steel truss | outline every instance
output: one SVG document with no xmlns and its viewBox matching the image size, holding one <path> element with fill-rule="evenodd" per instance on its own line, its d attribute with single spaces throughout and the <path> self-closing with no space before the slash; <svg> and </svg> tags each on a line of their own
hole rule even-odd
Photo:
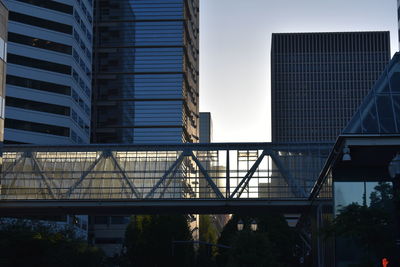
<svg viewBox="0 0 400 267">
<path fill-rule="evenodd" d="M 52 146 L 5 146 L 3 154 L 3 166 L 0 179 L 0 201 L 21 200 L 93 200 L 97 201 L 116 200 L 146 200 L 213 199 L 218 200 L 241 199 L 282 199 L 306 199 L 330 151 L 331 144 L 300 144 L 244 143 L 228 143 L 224 144 L 139 145 L 126 146 L 122 145 Z"/>
</svg>

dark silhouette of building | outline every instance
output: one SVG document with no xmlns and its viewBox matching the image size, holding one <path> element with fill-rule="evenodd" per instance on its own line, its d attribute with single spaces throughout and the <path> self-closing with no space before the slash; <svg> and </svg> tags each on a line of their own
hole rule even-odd
<svg viewBox="0 0 400 267">
<path fill-rule="evenodd" d="M 390 32 L 333 32 L 331 33 L 277 33 L 272 35 L 271 66 L 272 122 L 272 142 L 334 142 L 353 115 L 384 69 L 390 59 Z"/>
<path fill-rule="evenodd" d="M 212 141 L 212 136 L 213 132 L 212 127 L 212 122 L 211 113 L 209 112 L 200 112 L 200 118 L 199 123 L 200 121 L 199 135 L 199 139 L 201 143 L 211 143 Z"/>
</svg>

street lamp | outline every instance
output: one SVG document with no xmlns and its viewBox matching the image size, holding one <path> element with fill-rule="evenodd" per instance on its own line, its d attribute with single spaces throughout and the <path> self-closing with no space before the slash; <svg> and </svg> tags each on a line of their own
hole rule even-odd
<svg viewBox="0 0 400 267">
<path fill-rule="evenodd" d="M 258 226 L 256 221 L 253 219 L 250 226 L 252 231 L 254 232 L 257 231 Z"/>
<path fill-rule="evenodd" d="M 395 211 L 395 225 L 396 241 L 396 245 L 398 249 L 398 252 L 400 252 L 400 195 L 400 154 L 398 153 L 392 160 L 389 164 L 388 169 L 390 175 L 392 179 L 393 189 L 393 199 Z"/>
<path fill-rule="evenodd" d="M 238 231 L 242 231 L 244 227 L 244 224 L 242 220 L 240 219 L 237 224 L 237 227 Z"/>
<path fill-rule="evenodd" d="M 250 224 L 250 230 L 254 232 L 257 231 L 258 227 L 256 220 L 253 219 Z M 242 219 L 240 219 L 237 224 L 237 227 L 238 231 L 242 231 L 244 228 L 244 223 Z"/>
</svg>

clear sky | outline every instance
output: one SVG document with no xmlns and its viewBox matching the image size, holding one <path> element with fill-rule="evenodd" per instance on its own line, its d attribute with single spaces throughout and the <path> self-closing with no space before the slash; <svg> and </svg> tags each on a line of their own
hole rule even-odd
<svg viewBox="0 0 400 267">
<path fill-rule="evenodd" d="M 211 112 L 213 120 L 213 142 L 264 142 L 270 140 L 270 56 L 271 34 L 277 32 L 369 31 L 389 30 L 391 35 L 391 44 L 392 54 L 398 50 L 397 17 L 397 5 L 396 0 L 200 0 L 200 111 L 206 111 Z"/>
</svg>

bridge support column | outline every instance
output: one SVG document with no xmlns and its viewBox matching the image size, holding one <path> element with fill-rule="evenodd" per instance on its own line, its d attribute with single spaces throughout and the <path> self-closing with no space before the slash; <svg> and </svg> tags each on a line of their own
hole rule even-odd
<svg viewBox="0 0 400 267">
<path fill-rule="evenodd" d="M 334 238 L 330 238 L 326 239 L 323 235 L 323 230 L 327 223 L 333 219 L 333 213 L 331 204 L 323 204 L 321 203 L 312 207 L 310 219 L 311 219 L 311 231 L 312 249 L 313 267 L 333 267 L 335 259 Z"/>
</svg>

